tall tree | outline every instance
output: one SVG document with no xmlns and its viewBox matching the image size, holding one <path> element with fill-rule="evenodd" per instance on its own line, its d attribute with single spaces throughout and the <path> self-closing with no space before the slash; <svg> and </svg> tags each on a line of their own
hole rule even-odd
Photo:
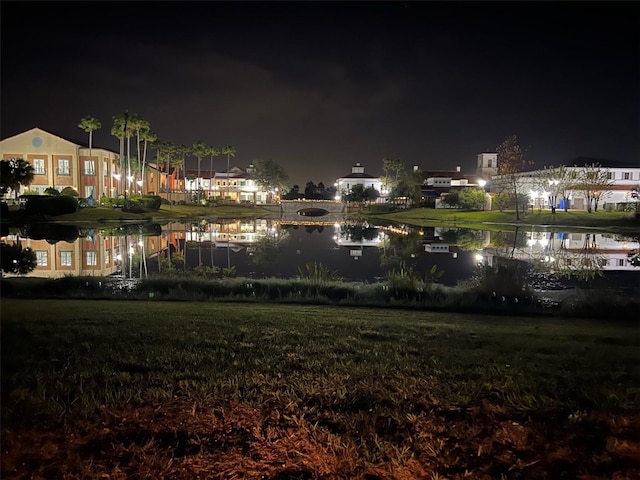
<svg viewBox="0 0 640 480">
<path fill-rule="evenodd" d="M 575 188 L 583 192 L 587 205 L 587 210 L 590 214 L 594 209 L 597 213 L 598 204 L 599 200 L 605 196 L 611 189 L 613 182 L 610 177 L 609 169 L 603 167 L 598 163 L 586 164 L 579 171 Z"/>
<path fill-rule="evenodd" d="M 9 159 L 0 161 L 0 194 L 5 195 L 10 188 L 14 194 L 14 198 L 17 199 L 21 185 L 27 187 L 33 180 L 35 172 L 33 166 L 28 162 L 21 158 L 11 158 Z"/>
<path fill-rule="evenodd" d="M 131 179 L 130 145 L 130 141 L 133 131 L 131 124 L 132 115 L 127 110 L 126 112 L 113 116 L 113 126 L 111 130 L 111 134 L 120 140 L 120 150 L 119 161 L 120 165 L 119 172 L 120 176 L 119 187 L 126 196 L 128 183 Z M 125 138 L 127 141 L 127 148 L 126 161 L 123 165 L 124 145 Z M 126 172 L 124 167 L 125 163 L 126 165 Z"/>
<path fill-rule="evenodd" d="M 383 171 L 385 175 L 385 189 L 388 193 L 397 186 L 399 178 L 401 173 L 404 169 L 404 163 L 399 159 L 383 158 Z M 393 179 L 392 184 L 393 185 L 389 186 L 390 181 L 390 177 L 393 173 Z"/>
<path fill-rule="evenodd" d="M 192 154 L 196 157 L 197 161 L 197 180 L 198 184 L 197 186 L 199 192 L 201 189 L 201 171 L 200 167 L 202 159 L 209 154 L 209 148 L 203 141 L 198 141 L 192 145 Z"/>
<path fill-rule="evenodd" d="M 144 176 L 143 156 L 141 150 L 141 141 L 143 136 L 150 132 L 150 126 L 149 122 L 143 119 L 137 114 L 134 113 L 129 116 L 129 120 L 128 124 L 130 128 L 129 141 L 131 136 L 135 135 L 136 147 L 136 166 L 134 170 Z M 137 180 L 133 187 L 137 190 L 138 184 Z"/>
<path fill-rule="evenodd" d="M 394 200 L 401 198 L 408 199 L 407 204 L 418 204 L 421 200 L 422 194 L 421 190 L 422 182 L 422 173 L 419 171 L 410 171 L 400 170 L 399 177 L 389 197 Z"/>
<path fill-rule="evenodd" d="M 156 159 L 159 171 L 161 167 L 165 170 L 166 178 L 165 190 L 170 194 L 170 184 L 169 180 L 171 167 L 171 160 L 175 146 L 171 142 L 165 141 L 157 140 L 153 143 L 156 150 Z"/>
<path fill-rule="evenodd" d="M 568 167 L 561 165 L 557 167 L 546 167 L 538 173 L 534 180 L 534 186 L 539 189 L 549 192 L 550 199 L 550 203 L 553 203 L 552 210 L 555 214 L 555 203 L 558 198 L 562 198 L 562 206 L 566 213 L 569 201 L 568 194 L 575 186 L 577 182 L 578 174 L 576 167 Z"/>
<path fill-rule="evenodd" d="M 211 193 L 213 180 L 213 158 L 220 155 L 220 151 L 217 147 L 211 146 L 208 150 L 208 155 L 210 155 L 209 186 L 209 198 L 211 197 Z"/>
<path fill-rule="evenodd" d="M 177 168 L 183 172 L 183 178 L 185 193 L 185 201 L 186 199 L 186 182 L 187 178 L 186 173 L 186 157 L 191 153 L 191 149 L 187 146 L 182 144 L 180 145 L 176 145 L 174 151 L 174 156 L 172 161 L 172 165 Z"/>
<path fill-rule="evenodd" d="M 230 165 L 230 157 L 234 157 L 237 152 L 236 148 L 234 146 L 230 145 L 225 145 L 222 149 L 222 154 L 227 155 L 227 197 L 229 197 L 230 193 L 230 179 L 229 175 Z"/>
<path fill-rule="evenodd" d="M 516 135 L 514 134 L 503 141 L 497 148 L 497 161 L 498 165 L 497 170 L 499 188 L 512 194 L 515 202 L 515 208 L 516 220 L 520 220 L 518 204 L 520 185 L 518 181 L 519 175 L 531 163 L 525 159 Z"/>
<path fill-rule="evenodd" d="M 142 164 L 141 167 L 141 177 L 142 183 L 141 188 L 143 195 L 145 192 L 145 176 L 147 165 L 147 152 L 149 145 L 157 141 L 157 137 L 155 133 L 151 131 L 152 130 L 148 127 L 139 132 L 138 136 L 143 142 Z"/>
<path fill-rule="evenodd" d="M 257 184 L 269 192 L 277 190 L 278 191 L 284 192 L 287 186 L 286 184 L 288 177 L 283 167 L 273 160 L 271 158 L 266 160 L 257 160 L 254 164 L 254 171 L 253 176 Z"/>
<path fill-rule="evenodd" d="M 94 117 L 90 116 L 85 116 L 87 117 L 82 118 L 78 126 L 81 129 L 89 134 L 89 154 L 90 160 L 92 157 L 92 137 L 93 131 L 101 128 L 102 126 L 100 121 Z"/>
</svg>

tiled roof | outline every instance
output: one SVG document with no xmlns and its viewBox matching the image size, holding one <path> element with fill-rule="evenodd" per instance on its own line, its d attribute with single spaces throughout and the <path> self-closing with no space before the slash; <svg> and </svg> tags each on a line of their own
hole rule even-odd
<svg viewBox="0 0 640 480">
<path fill-rule="evenodd" d="M 352 173 L 340 178 L 371 178 L 369 179 L 379 178 L 377 177 L 369 174 L 363 173 Z"/>
</svg>

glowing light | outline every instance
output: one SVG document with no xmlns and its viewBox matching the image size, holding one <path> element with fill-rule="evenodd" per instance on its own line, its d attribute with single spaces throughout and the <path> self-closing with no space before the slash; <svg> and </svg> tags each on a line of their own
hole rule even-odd
<svg viewBox="0 0 640 480">
<path fill-rule="evenodd" d="M 476 254 L 475 257 L 477 263 L 483 263 L 484 259 L 483 255 L 481 254 Z"/>
<path fill-rule="evenodd" d="M 484 188 L 487 182 L 485 181 L 487 180 L 480 179 L 478 182 L 479 186 L 482 188 Z"/>
</svg>

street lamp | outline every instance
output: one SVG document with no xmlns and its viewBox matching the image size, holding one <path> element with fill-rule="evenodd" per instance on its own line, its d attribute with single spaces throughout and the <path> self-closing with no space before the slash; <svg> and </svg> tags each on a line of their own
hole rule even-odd
<svg viewBox="0 0 640 480">
<path fill-rule="evenodd" d="M 483 212 L 485 210 L 486 198 L 486 192 L 484 189 L 486 185 L 486 180 L 482 179 L 481 178 L 478 182 L 478 184 L 483 190 L 483 195 L 482 208 Z"/>
<path fill-rule="evenodd" d="M 548 180 L 548 181 L 550 189 L 550 205 L 552 214 L 555 214 L 556 206 L 555 207 L 556 201 L 556 188 L 560 181 L 553 179 Z"/>
</svg>

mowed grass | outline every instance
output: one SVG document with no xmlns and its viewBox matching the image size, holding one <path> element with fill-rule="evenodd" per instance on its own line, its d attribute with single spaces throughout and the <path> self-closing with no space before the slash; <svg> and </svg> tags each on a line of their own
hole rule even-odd
<svg viewBox="0 0 640 480">
<path fill-rule="evenodd" d="M 27 431 L 64 423 L 66 427 L 51 437 L 40 431 L 37 438 L 58 442 L 57 451 L 68 451 L 58 445 L 73 437 L 79 458 L 92 458 L 91 468 L 71 462 L 72 454 L 57 462 L 55 474 L 96 475 L 122 467 L 123 478 L 140 478 L 143 467 L 156 476 L 162 471 L 170 478 L 191 478 L 173 463 L 178 458 L 208 458 L 199 475 L 222 474 L 222 463 L 213 471 L 213 458 L 225 463 L 227 477 L 261 478 L 247 473 L 248 464 L 269 478 L 438 478 L 463 478 L 465 471 L 476 472 L 475 478 L 528 478 L 545 478 L 548 472 L 569 477 L 594 470 L 640 472 L 637 459 L 625 452 L 640 445 L 639 439 L 628 437 L 629 423 L 640 407 L 640 326 L 581 320 L 449 314 L 381 309 L 291 305 L 121 301 L 29 300 L 2 299 L 2 425 L 8 459 L 2 476 L 19 478 L 25 471 L 46 476 L 43 446 L 30 439 L 32 467 L 25 467 Z M 604 413 L 607 419 L 623 418 L 625 427 L 617 426 L 615 450 L 604 446 L 605 436 L 595 446 L 582 444 L 596 435 Z M 147 452 L 134 463 L 130 451 L 135 446 Z M 92 427 L 96 430 L 80 449 L 78 442 Z M 179 421 L 156 431 L 169 420 L 171 408 Z M 276 454 L 288 456 L 285 462 L 269 463 Z M 569 436 L 567 425 L 585 430 Z M 560 448 L 551 456 L 535 451 Z M 127 436 L 114 436 L 129 424 Z M 298 452 L 293 457 L 279 449 Z"/>
<path fill-rule="evenodd" d="M 520 214 L 520 219 L 516 222 L 515 211 L 468 211 L 452 209 L 417 208 L 378 216 L 397 222 L 402 222 L 420 226 L 427 226 L 437 224 L 474 226 L 485 229 L 492 224 L 509 225 L 552 225 L 558 227 L 584 227 L 599 228 L 609 231 L 613 230 L 640 231 L 640 225 L 637 220 L 630 218 L 623 212 L 600 211 L 591 213 L 584 211 L 565 210 L 557 209 L 555 216 L 548 210 L 540 210 L 536 209 L 526 214 Z"/>
<path fill-rule="evenodd" d="M 160 222 L 191 218 L 250 218 L 268 215 L 273 211 L 259 206 L 226 205 L 216 206 L 188 205 L 162 205 L 159 210 L 140 213 L 126 212 L 119 208 L 105 207 L 83 208 L 74 213 L 50 217 L 49 220 L 62 223 L 99 225 L 105 222 L 145 222 L 149 221 Z M 13 211 L 9 219 L 15 222 L 27 222 L 33 220 L 19 211 Z"/>
</svg>

